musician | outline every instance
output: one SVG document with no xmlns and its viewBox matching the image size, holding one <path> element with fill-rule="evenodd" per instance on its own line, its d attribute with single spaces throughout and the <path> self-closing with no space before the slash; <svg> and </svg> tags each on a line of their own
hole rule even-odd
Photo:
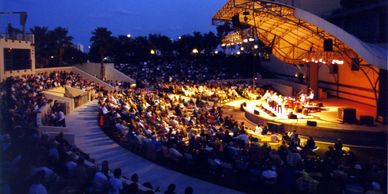
<svg viewBox="0 0 388 194">
<path fill-rule="evenodd" d="M 279 95 L 276 102 L 276 108 L 278 113 L 282 113 L 283 111 L 283 107 L 282 104 L 283 106 L 283 101 L 284 101 L 282 96 L 280 95 Z"/>
<path fill-rule="evenodd" d="M 310 91 L 310 92 L 308 96 L 307 95 L 308 102 L 314 99 L 314 92 L 311 88 Z"/>
</svg>

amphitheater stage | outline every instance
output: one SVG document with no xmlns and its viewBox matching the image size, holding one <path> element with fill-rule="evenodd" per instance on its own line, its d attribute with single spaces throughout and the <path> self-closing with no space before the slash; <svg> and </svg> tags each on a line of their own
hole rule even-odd
<svg viewBox="0 0 388 194">
<path fill-rule="evenodd" d="M 274 128 L 280 128 L 281 130 L 290 131 L 296 130 L 298 134 L 305 136 L 311 136 L 319 140 L 330 142 L 334 142 L 338 139 L 342 139 L 343 143 L 362 146 L 378 147 L 386 149 L 387 143 L 387 125 L 380 124 L 375 122 L 373 126 L 362 125 L 354 123 L 355 124 L 343 123 L 338 120 L 338 108 L 356 108 L 356 117 L 359 121 L 360 116 L 366 115 L 371 116 L 375 115 L 376 108 L 371 106 L 361 104 L 341 99 L 326 99 L 315 102 L 318 103 L 322 103 L 323 105 L 322 111 L 308 114 L 308 116 L 303 115 L 300 113 L 296 114 L 298 118 L 296 119 L 289 119 L 286 113 L 275 116 L 269 112 L 260 107 L 265 106 L 264 102 L 257 100 L 241 100 L 232 102 L 225 104 L 236 107 L 240 107 L 241 103 L 245 102 L 246 106 L 244 107 L 245 117 L 249 120 L 257 124 L 265 122 L 270 122 Z M 308 126 L 306 121 L 311 121 L 316 122 L 317 126 Z"/>
</svg>

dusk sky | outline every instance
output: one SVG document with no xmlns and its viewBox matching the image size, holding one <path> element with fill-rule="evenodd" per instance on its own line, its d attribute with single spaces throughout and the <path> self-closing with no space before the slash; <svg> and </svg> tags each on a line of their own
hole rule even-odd
<svg viewBox="0 0 388 194">
<path fill-rule="evenodd" d="M 133 36 L 146 35 L 150 33 L 159 33 L 167 35 L 172 38 L 195 31 L 206 32 L 210 30 L 215 31 L 215 27 L 211 25 L 211 18 L 216 12 L 227 0 L 140 0 L 136 1 L 132 0 L 0 0 L 0 11 L 26 11 L 28 14 L 27 29 L 35 25 L 46 26 L 52 29 L 57 26 L 65 27 L 69 29 L 70 35 L 74 37 L 74 43 L 79 43 L 83 44 L 87 47 L 91 33 L 96 27 L 106 27 L 112 31 L 114 35 L 131 33 Z M 5 31 L 7 23 L 11 22 L 15 26 L 19 27 L 19 18 L 16 16 L 8 16 L 0 15 L 0 22 L 1 31 Z"/>
</svg>

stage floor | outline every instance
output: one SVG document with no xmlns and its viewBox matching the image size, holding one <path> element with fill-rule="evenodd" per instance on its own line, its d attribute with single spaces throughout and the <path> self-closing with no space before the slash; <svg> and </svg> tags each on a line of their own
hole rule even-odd
<svg viewBox="0 0 388 194">
<path fill-rule="evenodd" d="M 241 103 L 246 102 L 247 104 L 244 110 L 254 115 L 254 110 L 261 112 L 256 116 L 268 121 L 290 125 L 297 127 L 305 127 L 307 120 L 317 122 L 317 127 L 321 128 L 337 130 L 345 130 L 354 131 L 387 133 L 387 125 L 383 125 L 379 123 L 375 123 L 376 126 L 369 126 L 354 124 L 341 123 L 337 120 L 338 108 L 356 108 L 357 120 L 362 115 L 374 116 L 375 114 L 376 108 L 374 107 L 354 102 L 341 99 L 335 99 L 326 99 L 313 102 L 319 103 L 323 103 L 325 110 L 320 112 L 314 113 L 310 113 L 309 117 L 305 118 L 293 119 L 289 119 L 285 116 L 279 117 L 274 117 L 268 114 L 256 107 L 256 106 L 261 104 L 261 101 L 257 100 L 240 100 L 227 103 L 225 105 L 236 107 L 240 107 Z"/>
</svg>

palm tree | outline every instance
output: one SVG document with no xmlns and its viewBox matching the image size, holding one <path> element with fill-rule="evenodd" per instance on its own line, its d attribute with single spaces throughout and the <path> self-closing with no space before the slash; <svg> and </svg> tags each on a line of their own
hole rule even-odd
<svg viewBox="0 0 388 194">
<path fill-rule="evenodd" d="M 148 37 L 149 42 L 153 48 L 154 49 L 160 50 L 162 55 L 165 56 L 171 55 L 172 53 L 173 48 L 173 44 L 170 38 L 164 35 L 156 34 L 150 34 Z"/>
<path fill-rule="evenodd" d="M 66 28 L 60 27 L 58 27 L 53 30 L 48 33 L 51 33 L 53 35 L 48 37 L 52 37 L 53 39 L 54 46 L 57 51 L 58 55 L 58 61 L 59 65 L 63 65 L 64 48 L 69 47 L 72 45 L 72 39 L 74 38 L 68 35 L 68 31 Z"/>
<path fill-rule="evenodd" d="M 97 49 L 99 56 L 100 54 L 101 74 L 101 79 L 104 79 L 105 74 L 105 70 L 104 63 L 103 61 L 106 54 L 111 50 L 112 44 L 114 38 L 112 36 L 112 32 L 107 29 L 108 28 L 102 27 L 97 27 L 92 33 L 93 36 L 92 36 L 90 40 L 92 42 L 91 51 L 89 52 L 96 51 Z"/>
<path fill-rule="evenodd" d="M 48 63 L 48 43 L 47 45 L 48 37 L 48 28 L 46 27 L 36 26 L 30 29 L 30 30 L 33 35 L 34 33 L 34 41 L 36 57 L 38 65 L 39 66 L 43 66 L 43 65 Z"/>
</svg>

